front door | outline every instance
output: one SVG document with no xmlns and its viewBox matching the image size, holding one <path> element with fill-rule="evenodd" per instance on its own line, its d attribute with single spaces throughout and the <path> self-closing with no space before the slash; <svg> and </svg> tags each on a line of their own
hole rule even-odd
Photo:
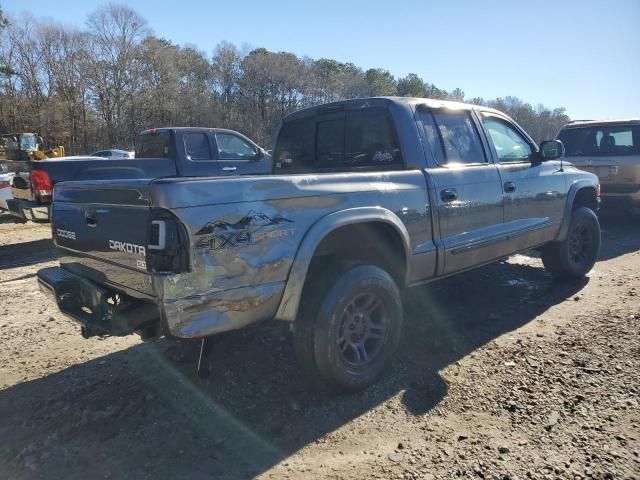
<svg viewBox="0 0 640 480">
<path fill-rule="evenodd" d="M 440 247 L 444 250 L 444 264 L 439 267 L 439 274 L 448 274 L 494 260 L 502 255 L 505 237 L 503 222 L 503 202 L 500 178 L 497 167 L 485 153 L 485 147 L 478 132 L 478 125 L 470 110 L 431 109 L 419 111 L 427 144 L 431 150 L 433 162 L 427 170 L 427 177 L 431 179 L 430 196 L 432 203 L 436 205 Z"/>
<path fill-rule="evenodd" d="M 218 162 L 220 166 L 220 171 L 222 176 L 249 174 L 267 173 L 270 168 L 270 157 L 266 155 L 257 147 L 239 135 L 229 132 L 216 132 L 215 136 L 218 152 Z"/>
<path fill-rule="evenodd" d="M 535 143 L 515 124 L 505 117 L 494 113 L 481 112 L 480 116 L 488 135 L 488 140 L 501 177 L 504 200 L 504 215 L 505 227 L 508 233 L 507 254 L 529 248 L 553 239 L 558 230 L 564 214 L 566 188 L 564 175 L 559 161 L 538 162 L 533 156 L 537 150 Z"/>
</svg>

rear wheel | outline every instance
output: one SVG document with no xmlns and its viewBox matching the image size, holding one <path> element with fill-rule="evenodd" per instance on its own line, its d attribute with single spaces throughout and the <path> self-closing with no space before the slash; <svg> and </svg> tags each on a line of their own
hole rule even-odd
<svg viewBox="0 0 640 480">
<path fill-rule="evenodd" d="M 299 314 L 294 326 L 294 341 L 296 353 L 306 374 L 317 383 L 327 384 L 346 390 L 357 390 L 372 384 L 390 363 L 399 342 L 402 322 L 402 308 L 399 290 L 390 275 L 379 267 L 368 265 L 357 265 L 332 274 L 328 274 L 314 280 L 305 289 Z"/>
<path fill-rule="evenodd" d="M 553 275 L 559 278 L 577 278 L 586 275 L 592 268 L 596 261 L 600 251 L 601 239 L 600 225 L 596 214 L 590 209 L 586 207 L 579 207 L 572 212 L 572 216 L 566 239 L 561 242 L 554 242 L 542 248 L 542 260 L 546 270 Z"/>
</svg>

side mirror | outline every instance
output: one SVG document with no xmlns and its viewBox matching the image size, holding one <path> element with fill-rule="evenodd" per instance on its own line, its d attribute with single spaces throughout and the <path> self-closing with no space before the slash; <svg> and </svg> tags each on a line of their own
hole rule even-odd
<svg viewBox="0 0 640 480">
<path fill-rule="evenodd" d="M 253 161 L 258 161 L 262 159 L 265 156 L 266 152 L 261 148 L 259 146 L 253 158 Z"/>
<path fill-rule="evenodd" d="M 548 140 L 544 141 L 540 144 L 539 159 L 542 161 L 546 161 L 558 159 L 565 155 L 565 149 L 563 143 L 559 140 Z"/>
</svg>

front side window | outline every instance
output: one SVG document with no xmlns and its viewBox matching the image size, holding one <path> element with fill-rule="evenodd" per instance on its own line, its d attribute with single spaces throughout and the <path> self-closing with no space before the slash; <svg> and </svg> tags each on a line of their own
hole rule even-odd
<svg viewBox="0 0 640 480">
<path fill-rule="evenodd" d="M 562 141 L 565 147 L 566 156 L 612 156 L 636 154 L 640 154 L 640 126 L 628 125 L 630 126 L 599 126 L 589 127 L 569 128 L 562 130 L 557 138 Z"/>
<path fill-rule="evenodd" d="M 435 110 L 434 112 L 422 112 L 422 122 L 428 142 L 434 142 L 430 146 L 437 162 L 441 165 L 472 164 L 487 163 L 479 136 L 468 111 L 445 111 Z"/>
<path fill-rule="evenodd" d="M 532 148 L 526 140 L 515 128 L 503 120 L 492 116 L 483 116 L 483 123 L 489 134 L 492 142 L 496 151 L 499 163 L 524 162 L 529 162 L 532 152 Z"/>
<path fill-rule="evenodd" d="M 237 135 L 226 133 L 216 133 L 216 141 L 219 155 L 219 159 L 232 160 L 250 160 L 255 158 L 257 152 L 254 146 Z"/>
<path fill-rule="evenodd" d="M 184 136 L 184 142 L 186 155 L 188 160 L 198 161 L 203 160 L 209 160 L 212 158 L 210 149 L 208 136 L 203 133 L 186 133 Z"/>
</svg>

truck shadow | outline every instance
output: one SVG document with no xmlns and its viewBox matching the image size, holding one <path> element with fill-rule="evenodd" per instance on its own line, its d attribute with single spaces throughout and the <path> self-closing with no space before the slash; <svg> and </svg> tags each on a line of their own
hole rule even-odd
<svg viewBox="0 0 640 480">
<path fill-rule="evenodd" d="M 52 238 L 34 240 L 22 243 L 5 245 L 0 246 L 0 270 L 10 269 L 19 266 L 31 265 L 43 262 L 54 260 L 57 256 Z"/>
<path fill-rule="evenodd" d="M 408 415 L 418 418 L 431 411 L 447 394 L 447 386 L 438 372 L 499 336 L 529 322 L 554 305 L 576 294 L 589 280 L 572 283 L 555 283 L 539 266 L 503 262 L 406 292 L 405 332 L 399 354 L 390 371 L 377 384 L 361 393 L 345 395 L 310 389 L 296 365 L 286 324 L 271 321 L 219 337 L 214 351 L 214 372 L 208 381 L 200 381 L 194 373 L 198 346 L 190 342 L 172 342 L 161 339 L 80 364 L 40 379 L 25 382 L 0 391 L 0 411 L 4 413 L 0 428 L 0 469 L 11 478 L 250 478 L 268 470 L 308 444 L 324 442 L 327 436 L 359 417 L 398 395 Z"/>
<path fill-rule="evenodd" d="M 622 214 L 605 211 L 600 213 L 599 217 L 602 233 L 602 248 L 599 260 L 608 260 L 622 255 L 640 250 L 640 217 L 627 214 Z"/>
</svg>

